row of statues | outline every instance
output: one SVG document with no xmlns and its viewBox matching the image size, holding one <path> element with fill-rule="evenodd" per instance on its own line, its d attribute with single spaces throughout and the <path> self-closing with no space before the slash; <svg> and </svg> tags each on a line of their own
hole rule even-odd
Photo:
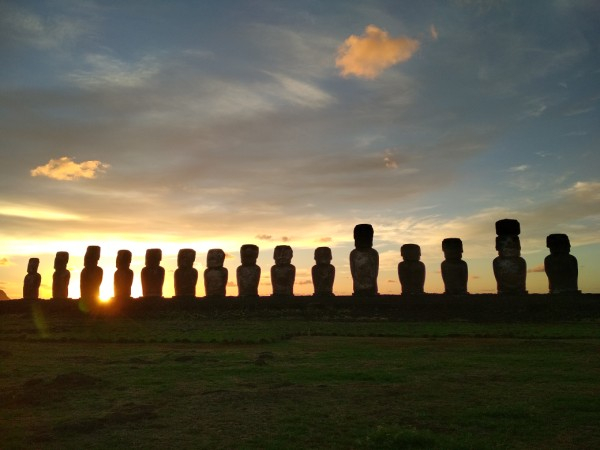
<svg viewBox="0 0 600 450">
<path fill-rule="evenodd" d="M 504 219 L 496 222 L 496 248 L 498 255 L 493 262 L 498 294 L 526 294 L 527 263 L 520 255 L 520 223 L 513 219 Z M 378 296 L 379 253 L 373 248 L 374 229 L 370 224 L 359 224 L 354 229 L 355 248 L 350 254 L 350 268 L 353 281 L 353 296 Z M 566 234 L 552 234 L 547 237 L 547 246 L 551 251 L 543 263 L 548 277 L 550 293 L 577 293 L 578 266 L 576 258 L 570 254 L 570 242 Z M 462 260 L 463 246 L 460 238 L 447 238 L 442 241 L 442 250 L 446 259 L 440 264 L 446 294 L 454 295 L 467 294 L 468 264 Z M 403 260 L 398 265 L 398 274 L 403 294 L 424 294 L 426 268 L 420 260 L 421 250 L 418 244 L 405 244 L 400 249 Z M 241 263 L 236 272 L 239 297 L 257 297 L 262 268 L 255 264 L 260 253 L 257 245 L 247 244 L 240 247 Z M 275 265 L 270 268 L 273 296 L 292 296 L 296 271 L 292 264 L 293 250 L 289 245 L 281 245 L 274 248 Z M 225 297 L 229 271 L 224 267 L 225 253 L 222 249 L 210 249 L 207 255 L 207 267 L 203 274 L 206 297 Z M 197 253 L 192 249 L 181 249 L 178 254 L 174 283 L 176 297 L 195 297 L 199 271 L 193 267 Z M 147 249 L 141 276 L 143 297 L 162 297 L 166 269 L 161 267 L 162 253 L 161 249 Z M 330 247 L 318 247 L 314 253 L 315 263 L 311 272 L 315 296 L 332 296 L 336 268 L 331 264 L 332 254 Z M 100 254 L 100 246 L 89 246 L 84 257 L 84 266 L 80 278 L 80 291 L 82 299 L 98 299 L 104 271 L 98 265 Z M 114 299 L 130 299 L 134 273 L 130 268 L 132 253 L 127 250 L 119 250 L 116 260 L 117 269 L 114 275 Z M 55 256 L 52 289 L 52 299 L 67 299 L 70 273 L 67 268 L 69 253 L 62 251 Z M 30 258 L 24 283 L 23 298 L 38 299 L 41 275 L 37 271 L 39 264 L 39 258 Z"/>
</svg>

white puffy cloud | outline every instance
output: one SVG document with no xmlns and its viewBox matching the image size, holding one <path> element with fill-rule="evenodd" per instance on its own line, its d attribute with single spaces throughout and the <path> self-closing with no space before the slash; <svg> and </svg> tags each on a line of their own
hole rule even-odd
<svg viewBox="0 0 600 450">
<path fill-rule="evenodd" d="M 362 36 L 352 35 L 339 47 L 336 62 L 342 76 L 347 77 L 352 75 L 360 78 L 373 79 L 380 75 L 384 70 L 393 65 L 409 60 L 419 48 L 419 41 L 406 37 L 391 38 L 386 31 L 374 25 L 368 25 Z"/>
<path fill-rule="evenodd" d="M 37 167 L 30 171 L 31 176 L 45 176 L 49 178 L 64 181 L 71 181 L 79 179 L 91 179 L 96 178 L 97 174 L 104 171 L 111 166 L 96 160 L 85 161 L 78 164 L 69 157 L 62 157 L 57 159 L 51 159 L 47 164 Z"/>
</svg>

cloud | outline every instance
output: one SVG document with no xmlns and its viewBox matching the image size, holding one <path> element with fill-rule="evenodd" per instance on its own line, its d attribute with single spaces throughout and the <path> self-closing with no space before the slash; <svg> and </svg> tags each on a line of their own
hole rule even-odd
<svg viewBox="0 0 600 450">
<path fill-rule="evenodd" d="M 42 16 L 20 8 L 12 7 L 0 6 L 0 24 L 1 34 L 8 39 L 19 41 L 36 48 L 44 50 L 60 47 L 65 44 L 74 42 L 83 35 L 89 31 L 90 24 L 78 18 L 59 15 L 51 16 Z"/>
<path fill-rule="evenodd" d="M 96 178 L 97 174 L 104 171 L 111 166 L 96 160 L 86 161 L 79 163 L 74 162 L 70 157 L 62 157 L 58 159 L 51 159 L 46 165 L 40 166 L 30 171 L 32 177 L 45 176 L 54 179 L 64 181 L 71 181 L 83 178 L 88 179 Z"/>
<path fill-rule="evenodd" d="M 518 166 L 514 166 L 509 168 L 508 171 L 511 172 L 523 172 L 528 170 L 530 166 L 526 165 L 520 165 Z"/>
<path fill-rule="evenodd" d="M 268 241 L 272 239 L 272 235 L 260 234 L 262 235 L 256 235 L 255 238 L 259 240 L 264 240 Z"/>
<path fill-rule="evenodd" d="M 430 32 L 431 36 L 434 40 L 438 40 L 438 32 L 435 26 L 432 24 L 430 27 Z"/>
<path fill-rule="evenodd" d="M 380 75 L 384 70 L 396 64 L 409 60 L 417 50 L 421 44 L 416 40 L 405 37 L 391 38 L 387 32 L 374 25 L 369 25 L 362 36 L 350 35 L 338 49 L 338 54 L 336 60 L 336 67 L 340 68 L 340 73 L 344 78 L 352 75 L 360 78 L 373 79 Z"/>
<path fill-rule="evenodd" d="M 542 264 L 540 264 L 527 270 L 528 273 L 544 273 L 545 271 L 544 265 Z"/>
<path fill-rule="evenodd" d="M 9 259 L 4 257 L 5 258 L 0 258 L 0 266 L 6 266 L 10 265 L 10 263 Z"/>
<path fill-rule="evenodd" d="M 282 236 L 281 239 L 282 242 L 289 242 L 291 238 L 290 238 L 286 236 Z"/>
<path fill-rule="evenodd" d="M 325 237 L 321 238 L 317 241 L 323 243 L 332 242 L 332 238 L 330 237 Z"/>
<path fill-rule="evenodd" d="M 85 70 L 80 70 L 68 75 L 67 78 L 76 83 L 82 87 L 92 89 L 100 87 L 115 87 L 132 88 L 142 86 L 160 71 L 160 67 L 156 59 L 151 56 L 145 56 L 138 61 L 131 63 L 125 62 L 107 55 L 97 54 L 88 54 L 85 58 L 85 62 L 88 68 Z"/>
</svg>

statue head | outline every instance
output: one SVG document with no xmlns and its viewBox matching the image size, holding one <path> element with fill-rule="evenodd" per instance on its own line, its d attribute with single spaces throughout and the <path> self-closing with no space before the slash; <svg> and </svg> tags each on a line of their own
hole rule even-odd
<svg viewBox="0 0 600 450">
<path fill-rule="evenodd" d="M 446 259 L 451 260 L 456 260 L 462 258 L 463 249 L 463 245 L 461 239 L 457 238 L 447 238 L 442 241 L 442 249 Z"/>
<path fill-rule="evenodd" d="M 416 244 L 405 244 L 401 246 L 400 252 L 401 250 L 401 255 L 405 261 L 420 261 L 421 251 L 420 246 Z"/>
<path fill-rule="evenodd" d="M 148 249 L 146 250 L 145 259 L 145 265 L 148 267 L 157 267 L 159 266 L 162 259 L 162 250 L 160 249 L 155 248 L 153 249 Z"/>
<path fill-rule="evenodd" d="M 515 235 L 505 234 L 507 235 L 501 235 L 496 237 L 496 249 L 501 257 L 516 257 L 520 256 L 520 252 L 521 248 L 519 237 Z"/>
<path fill-rule="evenodd" d="M 188 268 L 186 269 L 192 268 L 196 257 L 196 251 L 192 249 L 180 249 L 178 253 L 177 264 L 179 268 Z"/>
<path fill-rule="evenodd" d="M 99 246 L 88 246 L 84 258 L 84 267 L 93 267 L 97 266 L 100 258 L 100 252 L 101 250 Z"/>
<path fill-rule="evenodd" d="M 374 231 L 372 225 L 368 224 L 357 224 L 354 229 L 354 233 L 355 247 L 358 249 L 367 249 L 373 247 L 373 241 Z"/>
<path fill-rule="evenodd" d="M 275 247 L 273 257 L 275 261 L 276 265 L 286 265 L 290 264 L 293 257 L 293 251 L 291 247 L 287 245 L 280 245 Z"/>
<path fill-rule="evenodd" d="M 513 235 L 518 236 L 520 233 L 520 224 L 517 220 L 513 219 L 503 219 L 495 222 L 496 234 L 499 235 Z"/>
<path fill-rule="evenodd" d="M 330 248 L 328 247 L 319 247 L 315 249 L 314 254 L 314 258 L 316 263 L 319 264 L 325 264 L 325 265 L 330 263 L 332 259 L 332 252 Z"/>
<path fill-rule="evenodd" d="M 132 255 L 131 251 L 127 250 L 119 250 L 117 254 L 116 261 L 116 267 L 119 269 L 128 269 L 130 266 L 132 259 Z"/>
<path fill-rule="evenodd" d="M 224 262 L 225 258 L 225 252 L 221 249 L 210 249 L 207 254 L 207 268 L 219 268 L 223 267 Z"/>
<path fill-rule="evenodd" d="M 549 234 L 546 239 L 546 245 L 550 250 L 551 254 L 568 254 L 570 251 L 570 242 L 568 236 L 565 234 Z"/>
<path fill-rule="evenodd" d="M 259 254 L 259 247 L 253 244 L 245 244 L 241 246 L 240 251 L 242 265 L 247 266 L 255 265 Z"/>
<path fill-rule="evenodd" d="M 66 270 L 69 259 L 69 253 L 65 251 L 60 251 L 56 253 L 56 254 L 54 262 L 54 269 L 57 270 Z"/>
<path fill-rule="evenodd" d="M 39 265 L 39 258 L 30 258 L 28 262 L 27 271 L 28 274 L 33 274 L 37 273 Z"/>
</svg>

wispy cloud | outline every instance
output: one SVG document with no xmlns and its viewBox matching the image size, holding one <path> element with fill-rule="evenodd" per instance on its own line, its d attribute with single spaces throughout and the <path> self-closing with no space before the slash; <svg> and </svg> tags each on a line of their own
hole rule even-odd
<svg viewBox="0 0 600 450">
<path fill-rule="evenodd" d="M 528 170 L 530 166 L 526 165 L 520 165 L 518 166 L 514 166 L 509 168 L 508 171 L 511 172 L 523 172 Z"/>
<path fill-rule="evenodd" d="M 78 18 L 70 17 L 63 15 L 59 15 L 47 16 L 33 13 L 24 8 L 12 7 L 0 5 L 0 35 L 4 35 L 8 39 L 19 41 L 36 48 L 45 50 L 59 47 L 67 43 L 71 43 L 87 32 L 89 31 L 90 24 Z"/>
<path fill-rule="evenodd" d="M 439 35 L 436 27 L 432 24 L 430 27 L 430 34 L 433 40 L 438 40 L 438 37 Z"/>
<path fill-rule="evenodd" d="M 135 62 L 125 62 L 116 58 L 107 55 L 97 54 L 88 54 L 85 58 L 86 69 L 75 71 L 67 76 L 70 80 L 85 88 L 112 87 L 133 88 L 138 87 L 143 85 L 159 72 L 160 67 L 155 57 L 150 56 L 146 56 Z"/>
<path fill-rule="evenodd" d="M 10 265 L 10 263 L 9 259 L 4 257 L 5 258 L 0 258 L 0 266 L 6 266 Z"/>
<path fill-rule="evenodd" d="M 527 270 L 528 273 L 544 273 L 545 271 L 544 265 L 543 264 L 539 264 Z"/>
<path fill-rule="evenodd" d="M 56 209 L 48 208 L 47 206 L 15 204 L 7 203 L 0 203 L 0 216 L 7 216 L 25 218 L 37 220 L 62 221 L 77 221 L 82 220 L 82 216 L 80 215 Z"/>
<path fill-rule="evenodd" d="M 418 49 L 420 44 L 417 40 L 406 37 L 391 38 L 387 32 L 374 25 L 368 25 L 362 36 L 352 35 L 339 47 L 335 65 L 340 69 L 340 74 L 345 77 L 352 76 L 368 79 L 373 79 L 377 77 L 386 69 L 396 64 L 409 60 Z"/>
<path fill-rule="evenodd" d="M 31 177 L 42 176 L 63 181 L 73 181 L 79 179 L 91 179 L 96 178 L 97 174 L 103 172 L 111 166 L 96 160 L 86 161 L 77 163 L 68 157 L 62 157 L 57 159 L 52 159 L 46 164 L 35 168 L 30 171 Z"/>
</svg>

